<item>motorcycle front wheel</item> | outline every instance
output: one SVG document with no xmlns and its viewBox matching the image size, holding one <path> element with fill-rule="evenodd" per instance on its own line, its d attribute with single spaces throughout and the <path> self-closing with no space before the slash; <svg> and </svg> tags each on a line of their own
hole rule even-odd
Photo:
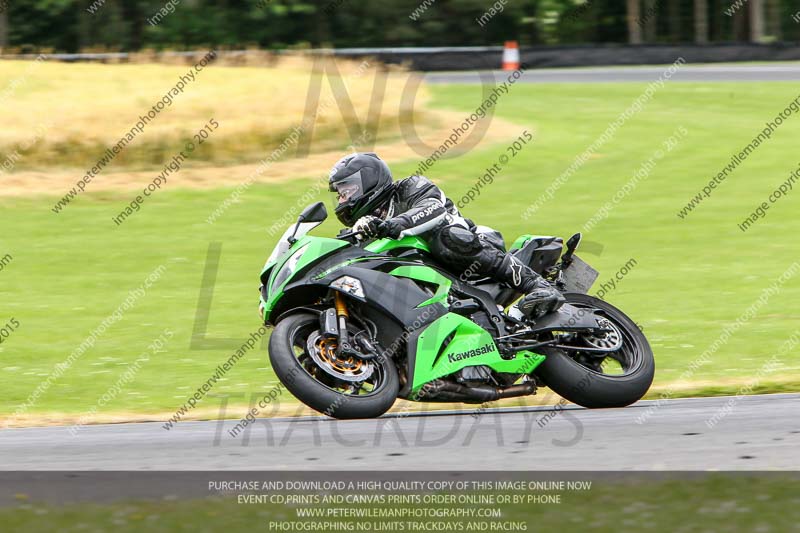
<svg viewBox="0 0 800 533">
<path fill-rule="evenodd" d="M 336 340 L 326 338 L 319 333 L 319 317 L 310 313 L 298 313 L 287 316 L 276 325 L 269 342 L 269 355 L 272 366 L 279 379 L 288 390 L 304 404 L 325 415 L 339 419 L 375 418 L 385 413 L 393 404 L 399 392 L 399 376 L 395 364 L 391 359 L 384 357 L 368 360 L 336 355 Z"/>
</svg>

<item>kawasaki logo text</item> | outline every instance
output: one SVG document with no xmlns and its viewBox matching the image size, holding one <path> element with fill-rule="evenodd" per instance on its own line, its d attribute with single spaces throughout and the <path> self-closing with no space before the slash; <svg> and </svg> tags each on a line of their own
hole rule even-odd
<svg viewBox="0 0 800 533">
<path fill-rule="evenodd" d="M 452 354 L 450 354 L 448 358 L 451 363 L 461 360 L 489 353 L 496 351 L 494 347 L 491 343 L 489 343 L 479 348 L 464 352 Z"/>
</svg>

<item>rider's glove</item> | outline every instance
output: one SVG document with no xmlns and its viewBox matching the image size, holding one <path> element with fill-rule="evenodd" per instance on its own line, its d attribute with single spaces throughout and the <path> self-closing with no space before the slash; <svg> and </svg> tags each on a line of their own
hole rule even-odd
<svg viewBox="0 0 800 533">
<path fill-rule="evenodd" d="M 378 231 L 381 221 L 379 218 L 372 216 L 364 216 L 357 220 L 353 227 L 353 232 L 362 232 L 365 237 L 373 237 L 378 236 Z"/>
<path fill-rule="evenodd" d="M 392 219 L 389 219 L 380 223 L 377 229 L 379 236 L 392 238 L 393 239 L 397 239 L 401 233 L 402 229 L 398 223 L 393 221 Z"/>
</svg>

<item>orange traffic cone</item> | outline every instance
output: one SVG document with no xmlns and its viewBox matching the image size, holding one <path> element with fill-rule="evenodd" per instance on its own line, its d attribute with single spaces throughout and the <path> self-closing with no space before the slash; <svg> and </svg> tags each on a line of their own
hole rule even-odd
<svg viewBox="0 0 800 533">
<path fill-rule="evenodd" d="M 506 41 L 504 47 L 502 69 L 505 71 L 509 71 L 518 70 L 520 67 L 520 55 L 517 41 Z"/>
</svg>

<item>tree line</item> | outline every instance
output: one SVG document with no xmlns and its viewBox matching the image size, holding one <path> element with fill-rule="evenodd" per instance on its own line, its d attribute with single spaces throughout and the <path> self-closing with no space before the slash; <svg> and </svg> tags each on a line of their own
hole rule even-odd
<svg viewBox="0 0 800 533">
<path fill-rule="evenodd" d="M 4 52 L 29 52 L 45 50 L 67 52 L 99 50 L 190 49 L 209 46 L 234 48 L 255 47 L 270 49 L 297 47 L 449 46 L 494 45 L 513 39 L 524 45 L 546 45 L 592 43 L 772 42 L 800 40 L 800 5 L 794 0 L 583 0 L 397 0 L 387 1 L 327 0 L 31 0 L 0 0 L 0 45 Z"/>
</svg>

